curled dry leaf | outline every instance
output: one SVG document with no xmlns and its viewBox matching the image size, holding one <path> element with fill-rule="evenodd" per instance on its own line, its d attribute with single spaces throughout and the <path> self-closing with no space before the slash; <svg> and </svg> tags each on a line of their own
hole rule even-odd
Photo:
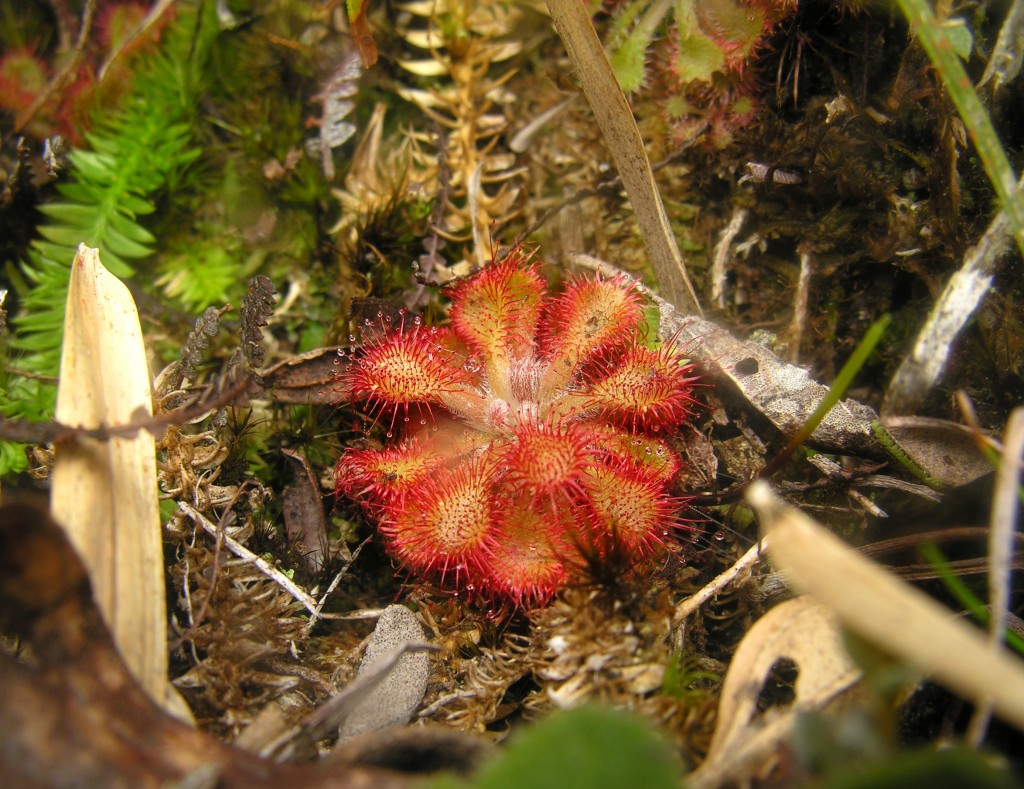
<svg viewBox="0 0 1024 789">
<path fill-rule="evenodd" d="M 718 711 L 718 722 L 706 760 L 687 779 L 690 789 L 708 789 L 747 777 L 756 777 L 752 773 L 768 763 L 768 758 L 789 735 L 798 713 L 821 708 L 854 685 L 861 674 L 851 663 L 843 647 L 837 618 L 824 607 L 806 598 L 796 598 L 779 604 L 757 621 L 740 643 L 724 680 Z M 799 672 L 794 688 L 793 703 L 783 708 L 773 708 L 758 717 L 758 697 L 774 666 L 781 660 L 793 661 Z"/>
<path fill-rule="evenodd" d="M 300 549 L 303 569 L 307 577 L 312 578 L 324 567 L 324 550 L 328 543 L 322 497 L 315 475 L 307 459 L 300 453 L 284 448 L 281 452 L 290 463 L 294 474 L 294 482 L 285 487 L 282 496 L 282 509 L 288 539 Z"/>
<path fill-rule="evenodd" d="M 339 392 L 334 381 L 339 372 L 340 360 L 337 347 L 315 349 L 274 364 L 260 375 L 260 386 L 279 403 L 319 405 L 333 404 L 347 400 L 347 393 Z M 253 396 L 263 396 L 262 391 Z"/>
<path fill-rule="evenodd" d="M 932 487 L 939 488 L 965 485 L 993 471 L 993 465 L 979 448 L 975 431 L 966 426 L 945 420 L 921 417 L 888 417 L 873 425 L 876 437 L 881 438 L 895 459 Z"/>
<path fill-rule="evenodd" d="M 660 335 L 665 341 L 672 340 L 720 377 L 732 382 L 747 401 L 766 417 L 786 436 L 794 436 L 808 420 L 828 391 L 828 387 L 813 380 L 807 370 L 784 361 L 765 346 L 736 338 L 716 324 L 691 316 L 683 316 L 669 303 L 654 296 L 661 315 Z M 884 451 L 872 434 L 871 424 L 878 419 L 877 413 L 869 407 L 851 399 L 840 401 L 828 414 L 808 441 L 820 448 L 868 457 L 883 457 Z"/>
</svg>

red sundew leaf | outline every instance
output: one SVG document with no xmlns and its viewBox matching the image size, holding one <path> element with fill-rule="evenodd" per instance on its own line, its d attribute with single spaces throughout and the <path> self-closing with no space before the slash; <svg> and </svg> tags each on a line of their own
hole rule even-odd
<svg viewBox="0 0 1024 789">
<path fill-rule="evenodd" d="M 469 375 L 453 352 L 437 341 L 434 334 L 416 327 L 413 331 L 392 332 L 378 343 L 366 349 L 362 357 L 351 366 L 346 374 L 346 382 L 351 385 L 352 398 L 366 400 L 373 409 L 391 414 L 391 425 L 400 409 L 408 416 L 409 406 L 413 405 L 429 411 L 430 404 L 446 405 L 452 396 L 465 395 L 471 388 Z"/>
<path fill-rule="evenodd" d="M 726 65 L 731 68 L 737 68 L 746 60 L 763 34 L 770 25 L 763 10 L 737 0 L 719 0 L 719 2 L 701 4 L 701 11 L 698 15 L 701 32 L 715 42 L 726 57 Z"/>
<path fill-rule="evenodd" d="M 43 91 L 48 81 L 46 64 L 26 48 L 18 48 L 9 51 L 0 60 L 0 107 L 18 113 L 30 107 L 37 95 Z"/>
<path fill-rule="evenodd" d="M 755 0 L 751 2 L 736 0 L 719 0 L 713 3 L 702 3 L 697 18 L 701 36 L 710 40 L 720 49 L 725 59 L 725 68 L 741 74 L 753 56 L 766 45 L 766 37 L 778 21 L 796 10 L 796 2 L 792 0 Z"/>
<path fill-rule="evenodd" d="M 337 469 L 337 490 L 351 498 L 364 501 L 368 507 L 375 509 L 401 501 L 409 490 L 426 476 L 428 472 L 440 462 L 441 458 L 418 441 L 410 440 L 395 447 L 379 449 L 351 449 L 341 456 Z"/>
<path fill-rule="evenodd" d="M 512 255 L 499 263 L 486 267 L 470 279 L 460 281 L 449 290 L 451 301 L 451 320 L 456 332 L 469 347 L 482 353 L 507 354 L 511 356 L 523 356 L 531 350 L 546 286 L 534 265 L 523 266 L 520 256 Z"/>
<path fill-rule="evenodd" d="M 675 349 L 666 345 L 655 351 L 636 343 L 623 354 L 599 364 L 604 369 L 590 381 L 585 392 L 578 395 L 586 400 L 588 407 L 598 409 L 607 418 L 635 430 L 672 429 L 691 418 L 696 401 L 692 396 L 692 386 L 699 378 L 692 374 L 695 368 Z"/>
<path fill-rule="evenodd" d="M 594 438 L 589 431 L 576 424 L 554 425 L 524 423 L 517 427 L 512 439 L 502 450 L 501 463 L 512 482 L 521 486 L 535 498 L 541 496 L 546 497 L 557 492 L 569 493 L 579 490 L 579 478 L 585 468 L 594 462 L 592 447 Z"/>
<path fill-rule="evenodd" d="M 576 515 L 570 502 L 564 499 L 552 506 L 553 497 L 549 500 L 531 501 L 529 496 L 521 495 L 515 500 L 499 492 L 499 496 L 509 503 L 502 507 L 496 507 L 498 519 L 484 577 L 489 579 L 488 588 L 522 608 L 544 604 L 568 579 L 566 557 L 573 557 L 577 552 L 568 534 L 577 530 Z"/>
<path fill-rule="evenodd" d="M 617 543 L 628 553 L 642 554 L 663 543 L 678 523 L 677 509 L 679 502 L 668 493 L 666 484 L 655 474 L 635 464 L 594 465 L 584 476 L 582 483 L 588 494 L 588 505 L 594 517 L 593 533 L 589 538 L 594 545 Z"/>
<path fill-rule="evenodd" d="M 683 465 L 677 453 L 664 441 L 658 438 L 642 434 L 626 431 L 612 425 L 595 425 L 593 430 L 600 433 L 600 449 L 607 454 L 611 464 L 632 463 L 640 466 L 667 484 L 675 480 Z"/>
<path fill-rule="evenodd" d="M 397 557 L 412 570 L 440 573 L 443 579 L 454 572 L 456 585 L 478 575 L 493 543 L 494 519 L 491 504 L 492 473 L 480 459 L 473 459 L 431 473 L 413 487 L 400 503 L 388 508 L 382 527 Z"/>
<path fill-rule="evenodd" d="M 510 363 L 514 360 L 532 355 L 545 284 L 534 266 L 522 266 L 522 255 L 514 254 L 501 262 L 487 267 L 470 279 L 461 281 L 449 290 L 452 303 L 450 315 L 455 332 L 471 350 L 481 355 L 481 363 L 487 372 L 490 385 L 501 398 L 511 399 Z"/>
<path fill-rule="evenodd" d="M 539 337 L 542 356 L 550 363 L 549 373 L 543 387 L 545 391 L 564 387 L 582 363 L 604 351 L 634 340 L 644 316 L 640 295 L 620 277 L 612 279 L 577 279 L 570 283 L 563 292 L 548 302 L 542 316 Z"/>
</svg>

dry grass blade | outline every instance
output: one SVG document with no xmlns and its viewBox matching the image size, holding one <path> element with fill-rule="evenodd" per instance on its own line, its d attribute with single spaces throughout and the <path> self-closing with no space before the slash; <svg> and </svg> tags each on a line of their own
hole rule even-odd
<svg viewBox="0 0 1024 789">
<path fill-rule="evenodd" d="M 1024 408 L 1019 407 L 1012 412 L 1004 439 L 1004 450 L 998 473 L 991 515 L 989 533 L 989 600 L 991 615 L 989 626 L 989 643 L 996 654 L 1000 650 L 1007 624 L 1015 528 L 1017 520 L 1020 476 L 1020 459 L 1024 449 Z M 969 739 L 976 745 L 982 743 L 993 705 L 990 699 L 977 709 L 969 730 Z"/>
<path fill-rule="evenodd" d="M 576 0 L 548 0 L 547 5 L 556 29 L 574 65 L 586 96 L 614 160 L 639 224 L 660 287 L 667 298 L 683 312 L 703 316 L 698 299 L 687 274 L 656 184 L 641 136 L 631 111 L 621 90 L 584 6 Z"/>
<path fill-rule="evenodd" d="M 731 566 L 716 577 L 696 593 L 682 600 L 675 608 L 672 619 L 673 627 L 677 627 L 702 606 L 728 586 L 744 576 L 749 576 L 751 569 L 761 558 L 762 551 L 766 550 L 767 542 L 759 542 L 752 546 Z"/>
<path fill-rule="evenodd" d="M 999 469 L 991 516 L 989 535 L 989 555 L 990 567 L 989 589 L 990 603 L 993 608 L 989 639 L 994 643 L 1002 642 L 1010 598 L 1010 575 L 1017 518 L 1019 506 L 1020 460 L 1024 450 L 1024 408 L 1018 407 L 1011 415 L 1004 439 L 1004 451 Z"/>
<path fill-rule="evenodd" d="M 250 551 L 219 528 L 197 510 L 184 502 L 178 502 L 179 509 L 201 527 L 214 539 L 223 539 L 224 544 L 234 555 L 250 564 L 273 581 L 298 602 L 303 605 L 312 616 L 320 616 L 320 605 L 296 583 L 266 560 Z"/>
<path fill-rule="evenodd" d="M 1024 663 L 1002 650 L 993 651 L 981 633 L 921 592 L 861 556 L 819 524 L 775 496 L 766 482 L 760 481 L 751 485 L 746 497 L 757 512 L 763 529 L 772 541 L 771 556 L 797 589 L 807 592 L 835 611 L 843 625 L 893 654 L 928 673 L 947 686 L 977 703 L 992 697 L 995 711 L 1017 727 L 1024 727 Z"/>
<path fill-rule="evenodd" d="M 53 468 L 51 496 L 53 517 L 64 527 L 88 569 L 97 602 L 132 673 L 159 704 L 168 704 L 167 651 L 164 570 L 156 481 L 154 436 L 141 430 L 135 436 L 105 439 L 78 438 L 58 444 Z M 126 287 L 103 267 L 97 250 L 81 245 L 73 263 L 67 305 L 56 419 L 65 424 L 90 428 L 127 423 L 140 416 L 152 416 L 150 381 L 142 334 L 134 302 Z"/>
</svg>

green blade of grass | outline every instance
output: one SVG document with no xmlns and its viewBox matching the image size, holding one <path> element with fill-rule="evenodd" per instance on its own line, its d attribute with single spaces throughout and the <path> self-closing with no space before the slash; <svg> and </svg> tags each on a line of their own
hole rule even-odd
<svg viewBox="0 0 1024 789">
<path fill-rule="evenodd" d="M 897 0 L 898 5 L 940 76 L 972 140 L 1001 205 L 1009 220 L 1012 234 L 1020 250 L 1024 255 L 1024 196 L 1018 188 L 1017 179 L 993 126 L 989 115 L 973 87 L 958 55 L 951 36 L 952 26 L 939 21 L 935 16 L 927 0 Z"/>
<path fill-rule="evenodd" d="M 935 569 L 946 588 L 963 607 L 981 624 L 987 625 L 991 617 L 988 608 L 973 594 L 960 577 L 953 573 L 945 557 L 937 546 L 932 543 L 925 543 L 920 546 L 919 550 L 926 561 Z M 1004 632 L 1006 644 L 1020 654 L 1024 656 L 1024 638 L 1009 629 Z"/>
</svg>

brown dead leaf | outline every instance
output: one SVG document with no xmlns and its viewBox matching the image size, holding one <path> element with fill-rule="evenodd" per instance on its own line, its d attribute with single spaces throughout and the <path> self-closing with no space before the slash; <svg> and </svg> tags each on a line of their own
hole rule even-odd
<svg viewBox="0 0 1024 789">
<path fill-rule="evenodd" d="M 5 636 L 16 636 L 30 648 L 33 659 L 24 663 L 5 650 L 0 651 L 0 743 L 0 770 L 5 786 L 59 787 L 86 786 L 141 789 L 180 786 L 256 789 L 289 786 L 317 789 L 402 789 L 420 780 L 417 776 L 378 767 L 320 761 L 310 764 L 279 764 L 223 743 L 182 723 L 156 706 L 127 669 L 92 598 L 87 572 L 59 526 L 41 509 L 23 502 L 0 508 L 0 626 Z M 419 764 L 432 762 L 427 754 Z"/>
<path fill-rule="evenodd" d="M 341 390 L 335 378 L 347 362 L 339 357 L 338 348 L 319 348 L 282 361 L 261 372 L 260 379 L 261 385 L 277 402 L 293 404 L 335 404 L 347 400 L 347 394 Z"/>
<path fill-rule="evenodd" d="M 972 430 L 967 426 L 939 419 L 919 417 L 887 417 L 881 421 L 893 442 L 923 470 L 933 485 L 955 487 L 967 484 L 993 471 L 993 465 L 979 448 Z"/>
<path fill-rule="evenodd" d="M 324 567 L 324 550 L 328 543 L 322 496 L 314 473 L 307 459 L 297 452 L 284 448 L 281 453 L 290 461 L 294 474 L 294 482 L 284 488 L 282 496 L 282 508 L 288 540 L 299 547 L 302 558 L 303 570 L 307 577 L 314 578 Z"/>
</svg>

